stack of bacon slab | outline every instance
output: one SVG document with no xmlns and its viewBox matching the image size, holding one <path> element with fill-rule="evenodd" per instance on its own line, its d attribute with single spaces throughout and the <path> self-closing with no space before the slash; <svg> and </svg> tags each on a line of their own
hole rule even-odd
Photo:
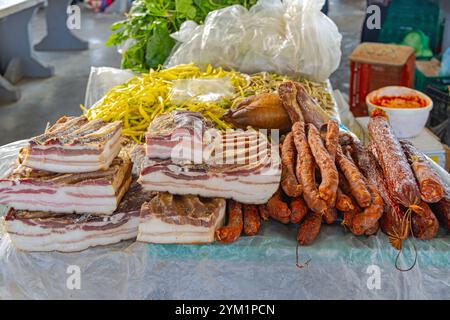
<svg viewBox="0 0 450 320">
<path fill-rule="evenodd" d="M 148 130 L 146 137 L 147 145 L 147 156 L 144 160 L 140 178 L 140 182 L 145 190 L 156 191 L 163 191 L 175 194 L 193 194 L 205 197 L 215 197 L 230 198 L 242 203 L 253 204 L 259 204 L 266 203 L 278 188 L 281 173 L 278 147 L 272 148 L 265 134 L 252 130 L 245 131 L 239 130 L 223 132 L 213 129 L 209 123 L 198 113 L 182 111 L 173 111 L 172 113 L 163 115 L 154 119 Z"/>
<path fill-rule="evenodd" d="M 29 140 L 29 145 L 22 150 L 23 156 L 23 164 L 32 168 L 46 171 L 62 173 L 68 173 L 89 172 L 107 169 L 120 151 L 121 122 L 117 121 L 112 123 L 107 123 L 99 119 L 91 121 L 84 117 L 62 117 L 42 135 L 33 138 Z"/>
<path fill-rule="evenodd" d="M 95 213 L 109 215 L 114 212 L 120 200 L 127 190 L 131 180 L 131 162 L 128 156 L 123 153 L 116 157 L 110 167 L 106 170 L 84 173 L 57 173 L 33 169 L 20 164 L 10 175 L 0 181 L 0 204 L 12 207 L 18 210 L 30 210 L 63 213 Z"/>
<path fill-rule="evenodd" d="M 10 209 L 5 218 L 6 228 L 16 248 L 27 251 L 61 251 L 65 252 L 80 251 L 93 246 L 111 244 L 136 237 L 139 222 L 140 208 L 143 203 L 148 200 L 150 195 L 142 192 L 140 185 L 134 182 L 113 214 L 109 215 L 64 213 L 56 213 L 37 211 L 29 211 Z"/>
<path fill-rule="evenodd" d="M 149 127 L 146 136 L 146 151 L 139 180 L 145 190 L 161 192 L 150 201 L 144 204 L 141 209 L 141 222 L 139 226 L 138 240 L 155 243 L 208 243 L 214 241 L 216 230 L 223 225 L 227 202 L 222 198 L 230 198 L 243 203 L 257 204 L 266 202 L 278 188 L 281 173 L 277 147 L 274 153 L 265 134 L 254 131 L 233 131 L 221 132 L 217 130 L 199 113 L 178 110 L 158 116 Z"/>
<path fill-rule="evenodd" d="M 16 168 L 8 175 L 0 179 L 0 204 L 11 207 L 5 218 L 5 226 L 15 246 L 19 249 L 30 251 L 78 251 L 93 246 L 115 243 L 122 240 L 136 237 L 139 220 L 138 212 L 142 203 L 150 197 L 150 193 L 142 193 L 141 186 L 134 182 L 134 186 L 127 192 L 132 181 L 132 163 L 127 153 L 120 152 L 121 146 L 119 139 L 121 132 L 121 124 L 117 122 L 109 124 L 100 120 L 89 122 L 85 117 L 73 118 L 63 117 L 42 135 L 31 139 L 28 146 L 20 152 Z"/>
</svg>

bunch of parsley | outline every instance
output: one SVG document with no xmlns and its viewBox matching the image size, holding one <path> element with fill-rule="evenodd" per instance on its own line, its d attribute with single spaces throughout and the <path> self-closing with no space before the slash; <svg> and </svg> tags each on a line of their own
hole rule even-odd
<svg viewBox="0 0 450 320">
<path fill-rule="evenodd" d="M 192 20 L 198 23 L 202 23 L 209 12 L 235 4 L 240 4 L 248 8 L 255 4 L 258 0 L 135 0 L 125 20 L 114 23 L 110 28 L 114 32 L 107 41 L 105 45 L 118 45 L 128 40 L 133 43 L 123 52 L 121 66 L 124 69 L 131 69 L 138 72 L 143 72 L 157 67 L 165 61 L 174 45 L 175 41 L 169 35 L 178 30 L 183 22 L 187 20 Z"/>
</svg>

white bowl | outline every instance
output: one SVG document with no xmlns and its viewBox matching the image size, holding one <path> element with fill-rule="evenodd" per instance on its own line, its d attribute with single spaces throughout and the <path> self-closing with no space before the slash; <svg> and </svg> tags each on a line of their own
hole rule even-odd
<svg viewBox="0 0 450 320">
<path fill-rule="evenodd" d="M 381 88 L 370 93 L 366 97 L 366 103 L 370 114 L 376 107 L 386 112 L 390 123 L 395 134 L 399 138 L 411 138 L 419 135 L 425 126 L 429 116 L 429 114 L 433 107 L 433 102 L 428 96 L 421 92 L 407 87 L 397 86 L 390 86 Z M 376 105 L 371 102 L 374 97 L 389 96 L 409 96 L 411 95 L 417 95 L 423 98 L 427 103 L 425 107 L 415 108 L 389 108 Z"/>
</svg>

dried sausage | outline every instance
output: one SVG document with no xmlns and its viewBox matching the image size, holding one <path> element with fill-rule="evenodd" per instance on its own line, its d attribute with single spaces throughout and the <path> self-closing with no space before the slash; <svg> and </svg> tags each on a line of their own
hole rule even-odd
<svg viewBox="0 0 450 320">
<path fill-rule="evenodd" d="M 317 128 L 312 125 L 308 125 L 308 140 L 311 151 L 320 170 L 322 180 L 318 188 L 320 198 L 324 200 L 328 207 L 334 207 L 336 199 L 336 195 L 338 184 L 338 173 L 334 161 L 330 156 L 322 141 L 320 134 Z"/>
<path fill-rule="evenodd" d="M 270 215 L 269 211 L 267 207 L 267 204 L 262 204 L 258 206 L 260 216 L 264 221 L 268 221 Z"/>
<path fill-rule="evenodd" d="M 373 144 L 369 144 L 369 159 L 371 168 L 373 168 L 373 174 L 369 177 L 372 179 L 385 203 L 385 211 L 380 221 L 380 226 L 384 232 L 388 235 L 389 240 L 393 247 L 399 250 L 402 248 L 402 242 L 408 237 L 410 228 L 408 218 L 404 213 L 399 204 L 395 202 L 388 189 L 384 178 L 382 169 L 379 165 L 373 152 L 375 152 Z"/>
<path fill-rule="evenodd" d="M 361 208 L 357 205 L 355 205 L 353 209 L 348 211 L 343 212 L 343 218 L 342 225 L 344 225 L 346 227 L 353 233 L 352 226 L 353 217 L 356 215 L 361 213 Z"/>
<path fill-rule="evenodd" d="M 441 222 L 445 227 L 446 229 L 450 231 L 450 189 L 449 187 L 445 185 L 445 189 L 444 196 L 440 201 L 434 204 L 432 204 L 432 208 L 433 210 L 436 214 Z"/>
<path fill-rule="evenodd" d="M 338 187 L 337 194 L 336 203 L 335 208 L 342 212 L 349 211 L 350 211 L 354 209 L 354 205 L 352 199 L 348 195 L 344 194 L 342 190 L 339 188 Z"/>
<path fill-rule="evenodd" d="M 268 209 L 269 211 L 270 217 L 278 221 L 286 224 L 289 223 L 290 219 L 291 212 L 287 204 L 283 201 L 280 189 L 278 189 L 276 193 L 269 200 L 267 204 Z"/>
<path fill-rule="evenodd" d="M 233 200 L 228 200 L 228 224 L 216 230 L 216 239 L 223 243 L 229 243 L 233 242 L 239 238 L 243 229 L 243 219 L 242 206 L 240 203 Z"/>
<path fill-rule="evenodd" d="M 292 132 L 287 134 L 287 135 L 282 145 L 281 155 L 282 163 L 282 170 L 281 185 L 284 192 L 290 197 L 299 197 L 302 193 L 302 186 L 297 180 L 295 173 L 295 161 L 296 151 L 294 142 Z"/>
<path fill-rule="evenodd" d="M 444 194 L 444 189 L 443 184 L 440 178 L 425 158 L 422 153 L 417 150 L 415 146 L 408 141 L 404 140 L 400 142 L 401 144 L 413 171 L 419 185 L 419 188 L 421 195 L 422 200 L 429 203 L 433 203 L 437 202 L 443 198 Z"/>
<path fill-rule="evenodd" d="M 369 122 L 369 136 L 377 151 L 377 155 L 389 192 L 395 201 L 407 208 L 416 208 L 420 201 L 420 193 L 414 175 L 401 146 L 394 134 L 383 111 L 377 111 L 373 114 Z"/>
<path fill-rule="evenodd" d="M 323 217 L 323 221 L 324 219 L 325 223 L 329 225 L 330 224 L 334 223 L 337 219 L 337 212 L 335 208 L 329 208 L 324 212 Z"/>
<path fill-rule="evenodd" d="M 326 111 L 308 94 L 305 88 L 301 83 L 295 82 L 295 86 L 297 90 L 297 94 L 296 98 L 302 114 L 303 114 L 303 118 L 305 123 L 310 123 L 319 128 L 331 118 Z"/>
<path fill-rule="evenodd" d="M 439 223 L 436 217 L 428 205 L 423 200 L 419 205 L 423 210 L 423 212 L 419 214 L 417 213 L 412 213 L 412 229 L 414 237 L 423 240 L 428 240 L 433 238 L 437 235 L 439 228 Z"/>
<path fill-rule="evenodd" d="M 356 235 L 362 235 L 368 230 L 372 228 L 377 224 L 378 224 L 378 220 L 382 217 L 384 209 L 384 202 L 381 196 L 376 188 L 372 184 L 368 184 L 368 187 L 371 193 L 372 199 L 371 205 L 366 208 L 360 213 L 354 216 L 352 220 L 352 232 Z"/>
<path fill-rule="evenodd" d="M 288 114 L 290 118 L 292 123 L 299 121 L 304 123 L 303 115 L 298 102 L 297 101 L 297 89 L 295 85 L 292 81 L 286 81 L 281 84 L 278 88 L 278 93 L 282 101 L 284 108 Z"/>
<path fill-rule="evenodd" d="M 310 211 L 305 218 L 305 219 L 301 224 L 298 230 L 297 236 L 297 240 L 300 245 L 308 245 L 312 243 L 317 237 L 320 231 L 322 219 L 322 214 L 312 211 Z"/>
<path fill-rule="evenodd" d="M 368 235 L 373 235 L 377 233 L 380 227 L 380 225 L 378 221 L 377 221 L 375 225 L 372 227 L 366 230 L 365 235 L 370 236 Z"/>
<path fill-rule="evenodd" d="M 354 139 L 351 144 L 352 148 L 351 156 L 357 166 L 361 172 L 372 184 L 377 185 L 374 181 L 373 172 L 373 168 L 369 156 L 369 152 L 367 148 L 358 140 Z"/>
<path fill-rule="evenodd" d="M 350 193 L 352 194 L 359 206 L 363 207 L 368 207 L 372 201 L 370 193 L 365 183 L 364 178 L 359 170 L 353 162 L 348 157 L 344 155 L 342 149 L 339 144 L 337 148 L 336 160 L 338 165 L 345 177 L 348 183 L 350 189 Z"/>
<path fill-rule="evenodd" d="M 333 120 L 329 120 L 327 123 L 320 128 L 321 132 L 325 130 L 326 128 L 326 131 L 322 134 L 323 140 L 324 138 L 326 148 L 333 162 L 335 161 L 337 146 L 339 143 L 339 128 L 337 123 Z"/>
<path fill-rule="evenodd" d="M 260 218 L 257 205 L 249 204 L 245 204 L 243 205 L 244 215 L 244 234 L 250 236 L 256 235 L 258 233 L 260 226 Z"/>
<path fill-rule="evenodd" d="M 294 141 L 297 151 L 297 179 L 301 182 L 303 189 L 303 196 L 309 208 L 314 211 L 322 214 L 327 208 L 326 202 L 320 198 L 318 188 L 317 190 L 315 179 L 315 161 L 306 138 L 304 122 L 295 122 L 292 128 L 292 132 L 294 136 Z"/>
<path fill-rule="evenodd" d="M 290 222 L 296 224 L 302 221 L 303 219 L 306 215 L 308 211 L 308 208 L 305 202 L 301 197 L 296 197 L 298 198 L 293 198 L 290 203 L 291 216 L 290 217 Z"/>
</svg>

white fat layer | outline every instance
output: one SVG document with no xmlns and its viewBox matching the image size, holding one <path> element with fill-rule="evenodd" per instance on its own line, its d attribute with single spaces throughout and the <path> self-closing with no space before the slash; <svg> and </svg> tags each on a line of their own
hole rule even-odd
<svg viewBox="0 0 450 320">
<path fill-rule="evenodd" d="M 25 224 L 19 220 L 7 221 L 5 223 L 6 229 L 9 233 L 14 246 L 18 249 L 26 251 L 54 251 L 69 252 L 80 251 L 94 246 L 112 244 L 125 240 L 135 238 L 137 235 L 139 220 L 139 216 L 132 216 L 127 222 L 113 229 L 84 231 L 80 228 L 82 224 L 72 225 L 64 229 L 60 228 L 50 229 L 37 226 L 32 226 Z M 82 225 L 99 225 L 98 221 L 97 223 L 86 223 Z"/>
<path fill-rule="evenodd" d="M 268 201 L 278 188 L 280 180 L 280 175 L 257 175 L 224 177 L 210 177 L 204 180 L 184 180 L 170 177 L 159 171 L 140 176 L 140 180 L 145 191 L 165 191 L 174 194 L 184 195 L 189 194 L 193 194 L 205 197 L 215 197 L 230 198 L 242 203 L 251 204 L 263 204 Z"/>
<path fill-rule="evenodd" d="M 117 206 L 117 200 L 114 189 L 111 185 L 105 186 L 97 186 L 93 185 L 89 186 L 84 185 L 60 186 L 36 186 L 28 184 L 19 184 L 14 185 L 9 181 L 0 182 L 0 189 L 7 187 L 0 195 L 0 204 L 20 210 L 39 211 L 46 211 L 62 213 L 89 213 L 112 214 Z M 23 193 L 16 193 L 25 189 L 30 190 L 37 190 L 48 189 L 56 192 L 52 194 L 44 193 L 35 194 Z M 89 196 L 85 198 L 71 195 L 70 193 Z"/>
<path fill-rule="evenodd" d="M 78 155 L 51 154 L 41 155 L 30 155 L 25 159 L 23 164 L 32 168 L 47 171 L 61 173 L 74 173 L 89 172 L 107 169 L 118 154 L 121 148 L 120 140 L 120 131 L 114 135 L 113 138 L 106 143 L 101 154 L 95 155 L 90 154 Z M 83 161 L 82 163 L 78 163 L 75 161 Z M 66 148 L 70 150 L 75 148 Z"/>
<path fill-rule="evenodd" d="M 220 209 L 218 217 L 214 225 L 210 227 L 196 226 L 189 224 L 180 225 L 168 223 L 163 221 L 157 216 L 151 214 L 142 219 L 139 225 L 137 240 L 138 241 L 153 243 L 163 243 L 167 244 L 174 243 L 210 243 L 214 241 L 215 230 L 224 224 L 224 220 L 226 207 L 224 204 Z"/>
<path fill-rule="evenodd" d="M 151 145 L 153 146 L 146 145 L 145 150 L 147 158 L 148 157 L 152 158 L 167 159 L 171 157 L 171 155 L 173 147 L 164 146 L 160 145 Z"/>
</svg>

